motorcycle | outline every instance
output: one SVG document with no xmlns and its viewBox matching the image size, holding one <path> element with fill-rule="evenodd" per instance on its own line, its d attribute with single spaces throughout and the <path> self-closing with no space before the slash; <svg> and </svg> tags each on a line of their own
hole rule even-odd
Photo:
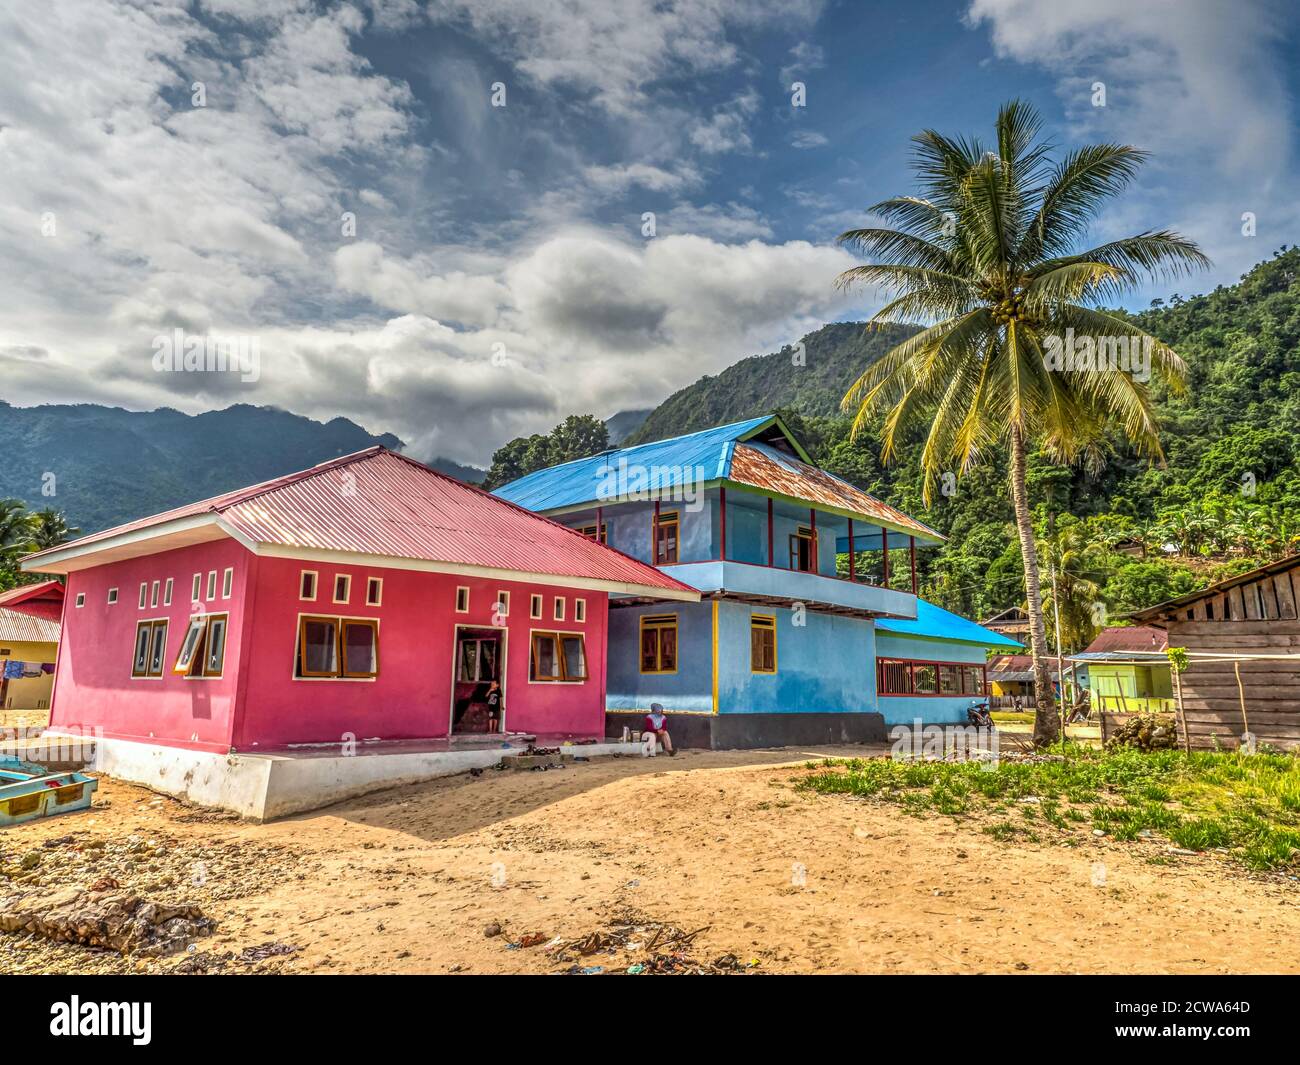
<svg viewBox="0 0 1300 1065">
<path fill-rule="evenodd" d="M 977 727 L 991 729 L 995 728 L 989 709 L 988 701 L 972 700 L 967 710 L 968 723 Z"/>
</svg>

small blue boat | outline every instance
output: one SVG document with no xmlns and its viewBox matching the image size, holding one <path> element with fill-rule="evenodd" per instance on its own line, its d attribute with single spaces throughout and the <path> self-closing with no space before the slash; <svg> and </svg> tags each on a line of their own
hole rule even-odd
<svg viewBox="0 0 1300 1065">
<path fill-rule="evenodd" d="M 81 772 L 69 771 L 51 773 L 43 766 L 11 759 L 0 760 L 0 828 L 43 817 L 83 810 L 90 806 L 93 794 L 97 787 L 97 780 Z"/>
</svg>

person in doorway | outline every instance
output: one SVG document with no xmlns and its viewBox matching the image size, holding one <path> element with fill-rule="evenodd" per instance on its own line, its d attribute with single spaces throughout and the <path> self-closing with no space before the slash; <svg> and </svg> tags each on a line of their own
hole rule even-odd
<svg viewBox="0 0 1300 1065">
<path fill-rule="evenodd" d="M 642 733 L 643 749 L 643 756 L 655 757 L 657 741 L 662 743 L 666 752 L 671 756 L 675 756 L 676 751 L 673 747 L 668 730 L 667 719 L 662 704 L 654 702 L 644 720 Z"/>
<path fill-rule="evenodd" d="M 485 699 L 488 711 L 488 722 L 487 731 L 492 734 L 500 731 L 502 708 L 502 691 L 499 681 L 493 680 L 490 684 Z"/>
</svg>

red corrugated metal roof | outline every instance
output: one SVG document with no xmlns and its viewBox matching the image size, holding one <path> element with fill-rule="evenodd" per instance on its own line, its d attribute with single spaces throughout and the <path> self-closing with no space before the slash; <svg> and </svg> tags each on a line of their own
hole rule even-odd
<svg viewBox="0 0 1300 1065">
<path fill-rule="evenodd" d="M 0 593 L 0 607 L 18 608 L 20 604 L 33 600 L 43 600 L 56 603 L 61 602 L 64 596 L 64 586 L 57 580 L 48 580 L 18 586 Z"/>
<path fill-rule="evenodd" d="M 568 528 L 379 446 L 296 473 L 97 533 L 54 550 L 86 546 L 183 518 L 212 513 L 247 540 L 282 547 L 355 553 L 626 584 L 648 591 L 695 592 L 666 574 Z M 29 557 L 37 561 L 48 551 Z"/>
<path fill-rule="evenodd" d="M 854 514 L 879 522 L 893 529 L 909 533 L 928 542 L 943 543 L 944 537 L 931 528 L 844 480 L 766 445 L 737 442 L 734 447 L 728 475 L 731 481 Z"/>
<path fill-rule="evenodd" d="M 1149 626 L 1118 626 L 1104 629 L 1083 653 L 1116 652 L 1160 652 L 1166 650 L 1168 636 L 1165 630 Z"/>
</svg>

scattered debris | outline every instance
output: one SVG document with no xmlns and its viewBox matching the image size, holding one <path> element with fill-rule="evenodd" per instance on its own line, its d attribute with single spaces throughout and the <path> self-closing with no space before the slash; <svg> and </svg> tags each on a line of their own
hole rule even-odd
<svg viewBox="0 0 1300 1065">
<path fill-rule="evenodd" d="M 1133 747 L 1140 751 L 1147 752 L 1174 748 L 1177 743 L 1176 727 L 1171 717 L 1162 718 L 1155 715 L 1136 715 L 1117 727 L 1110 733 L 1105 745 L 1108 749 L 1123 746 Z"/>
<path fill-rule="evenodd" d="M 257 946 L 245 948 L 238 956 L 238 960 L 245 964 L 253 964 L 270 957 L 280 956 L 296 952 L 299 948 L 295 945 L 278 942 L 268 942 Z"/>
<path fill-rule="evenodd" d="M 158 957 L 181 950 L 193 939 L 210 934 L 216 925 L 198 907 L 190 904 L 169 905 L 148 901 L 130 892 L 95 892 L 73 887 L 47 891 L 36 890 L 18 893 L 0 901 L 0 930 L 12 933 L 31 933 L 47 939 L 148 957 Z"/>
<path fill-rule="evenodd" d="M 544 932 L 532 932 L 524 935 L 518 940 L 508 944 L 508 949 L 520 949 L 529 948 L 545 942 L 547 938 Z"/>
<path fill-rule="evenodd" d="M 201 975 L 250 972 L 265 959 L 279 957 L 298 951 L 298 946 L 280 943 L 268 943 L 256 947 L 246 948 L 237 955 L 230 951 L 218 954 L 210 952 L 194 952 L 193 944 L 189 949 L 193 952 L 166 972 L 171 974 L 186 975 Z M 258 967 L 257 971 L 261 973 L 279 971 L 275 968 Z"/>
<path fill-rule="evenodd" d="M 758 965 L 756 961 L 744 964 L 732 953 L 720 955 L 712 961 L 696 958 L 694 950 L 696 938 L 712 926 L 706 926 L 687 932 L 676 926 L 627 913 L 612 921 L 607 928 L 594 930 L 576 939 L 557 937 L 546 945 L 546 951 L 557 963 L 566 966 L 561 972 L 571 975 L 621 974 L 646 975 L 725 974 L 742 972 Z M 607 955 L 612 963 L 605 965 L 585 964 L 579 959 L 589 959 L 596 955 Z"/>
</svg>

